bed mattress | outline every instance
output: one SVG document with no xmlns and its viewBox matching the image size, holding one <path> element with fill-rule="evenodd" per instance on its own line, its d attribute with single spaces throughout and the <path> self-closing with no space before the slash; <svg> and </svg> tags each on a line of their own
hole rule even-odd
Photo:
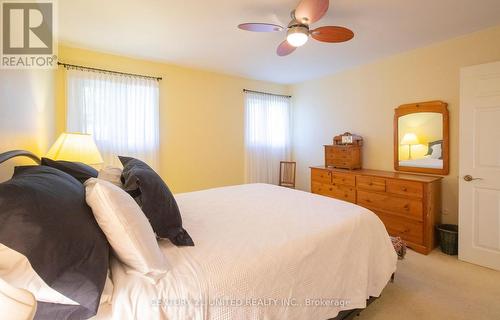
<svg viewBox="0 0 500 320">
<path fill-rule="evenodd" d="M 160 246 L 168 261 L 170 271 L 156 283 L 127 269 L 123 264 L 113 258 L 111 270 L 114 288 L 111 308 L 103 308 L 101 319 L 167 319 L 171 320 L 200 319 L 222 320 L 245 319 L 327 319 L 335 317 L 341 310 L 364 308 L 368 297 L 380 295 L 396 268 L 397 257 L 386 230 L 379 218 L 369 210 L 350 203 L 304 192 L 265 184 L 250 184 L 175 195 L 186 227 L 195 242 L 195 247 L 175 247 L 168 241 L 160 241 Z"/>
</svg>

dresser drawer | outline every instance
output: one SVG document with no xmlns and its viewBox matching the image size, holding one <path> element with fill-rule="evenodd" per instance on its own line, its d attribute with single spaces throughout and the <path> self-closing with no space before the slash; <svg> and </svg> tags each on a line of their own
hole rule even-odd
<svg viewBox="0 0 500 320">
<path fill-rule="evenodd" d="M 335 198 L 353 203 L 357 202 L 356 201 L 356 191 L 354 187 L 345 186 L 341 185 L 336 185 L 333 190 L 334 198 Z"/>
<path fill-rule="evenodd" d="M 330 184 L 331 182 L 331 174 L 329 170 L 315 169 L 311 169 L 311 177 L 312 181 L 321 182 L 321 183 Z"/>
<path fill-rule="evenodd" d="M 357 176 L 356 179 L 357 186 L 358 188 L 367 190 L 385 192 L 386 186 L 386 180 L 382 178 L 373 177 L 367 176 Z"/>
<path fill-rule="evenodd" d="M 423 244 L 423 223 L 405 219 L 400 217 L 388 214 L 375 211 L 386 227 L 389 234 L 393 236 L 398 236 L 405 240 L 421 245 Z"/>
<path fill-rule="evenodd" d="M 352 161 L 349 159 L 341 159 L 335 158 L 337 159 L 327 159 L 326 162 L 328 166 L 331 166 L 339 168 L 351 168 L 352 164 Z"/>
<path fill-rule="evenodd" d="M 403 195 L 412 197 L 423 198 L 423 184 L 418 182 L 409 181 L 403 180 L 395 180 L 387 179 L 387 192 L 395 194 Z"/>
<path fill-rule="evenodd" d="M 350 186 L 354 187 L 356 185 L 355 180 L 355 176 L 351 174 L 340 173 L 336 172 L 332 172 L 332 183 L 335 184 Z"/>
<path fill-rule="evenodd" d="M 340 153 L 328 152 L 326 155 L 326 159 L 331 160 L 349 160 L 352 158 L 350 154 L 351 153 Z"/>
<path fill-rule="evenodd" d="M 315 194 L 326 195 L 330 195 L 329 188 L 331 188 L 332 187 L 328 184 L 323 183 L 314 181 L 312 181 L 311 186 L 311 192 Z"/>
<path fill-rule="evenodd" d="M 325 184 L 317 182 L 312 182 L 311 189 L 311 193 L 318 194 L 338 199 L 350 202 L 355 203 L 356 199 L 356 192 L 354 187 L 345 186 L 339 185 L 335 185 Z"/>
<path fill-rule="evenodd" d="M 350 157 L 351 151 L 352 149 L 348 147 L 333 147 L 329 150 L 331 150 L 331 152 L 337 155 L 349 155 Z"/>
<path fill-rule="evenodd" d="M 421 201 L 414 200 L 390 196 L 390 195 L 369 192 L 358 190 L 357 195 L 357 203 L 367 207 L 392 212 L 395 214 L 420 221 L 423 221 L 423 205 Z"/>
<path fill-rule="evenodd" d="M 351 156 L 351 149 L 349 148 L 341 147 L 328 146 L 325 150 L 325 154 L 326 158 L 330 159 L 337 158 L 345 157 L 346 158 L 350 158 Z"/>
</svg>

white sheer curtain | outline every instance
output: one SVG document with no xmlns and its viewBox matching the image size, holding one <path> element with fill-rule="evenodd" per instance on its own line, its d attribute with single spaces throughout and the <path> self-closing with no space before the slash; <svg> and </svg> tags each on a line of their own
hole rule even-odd
<svg viewBox="0 0 500 320">
<path fill-rule="evenodd" d="M 288 97 L 265 94 L 245 92 L 245 150 L 246 157 L 245 166 L 247 183 L 263 183 L 278 184 L 279 180 L 279 167 L 280 161 L 290 160 L 290 125 L 291 111 L 290 98 Z"/>
<path fill-rule="evenodd" d="M 154 79 L 135 77 L 76 69 L 67 69 L 67 131 L 72 132 L 79 132 L 92 134 L 98 146 L 106 165 L 120 166 L 118 155 L 130 156 L 143 160 L 156 170 L 158 168 L 159 160 L 159 89 L 158 82 Z"/>
</svg>

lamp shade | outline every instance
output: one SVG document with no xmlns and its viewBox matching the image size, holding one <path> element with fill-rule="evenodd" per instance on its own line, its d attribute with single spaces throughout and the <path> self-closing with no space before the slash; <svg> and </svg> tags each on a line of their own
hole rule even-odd
<svg viewBox="0 0 500 320">
<path fill-rule="evenodd" d="M 46 155 L 46 157 L 54 160 L 62 160 L 76 162 L 80 162 L 91 165 L 103 163 L 103 160 L 95 142 L 90 134 L 70 133 L 62 133 L 50 149 Z"/>
<path fill-rule="evenodd" d="M 406 133 L 401 141 L 401 144 L 404 145 L 415 145 L 419 144 L 419 141 L 417 136 L 413 133 Z"/>
</svg>

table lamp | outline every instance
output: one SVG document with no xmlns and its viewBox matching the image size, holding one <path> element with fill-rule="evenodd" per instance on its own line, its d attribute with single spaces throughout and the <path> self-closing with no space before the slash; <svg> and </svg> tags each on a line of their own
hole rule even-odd
<svg viewBox="0 0 500 320">
<path fill-rule="evenodd" d="M 408 145 L 409 147 L 409 154 L 408 159 L 411 160 L 412 158 L 411 153 L 411 149 L 412 145 L 418 145 L 419 143 L 418 137 L 413 133 L 406 133 L 403 137 L 402 142 L 401 140 L 401 145 Z"/>
<path fill-rule="evenodd" d="M 90 134 L 72 133 L 62 133 L 50 149 L 46 155 L 46 157 L 54 160 L 60 160 L 76 162 L 81 162 L 90 165 L 97 165 L 104 162 L 95 142 Z"/>
</svg>

